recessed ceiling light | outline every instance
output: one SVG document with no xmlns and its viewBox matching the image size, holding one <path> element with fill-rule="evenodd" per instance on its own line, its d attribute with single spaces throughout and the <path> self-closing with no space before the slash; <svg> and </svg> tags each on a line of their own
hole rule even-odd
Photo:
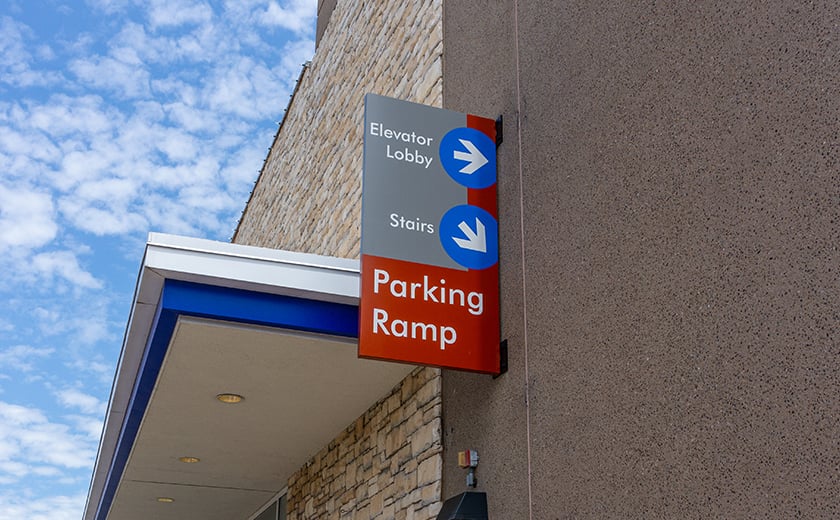
<svg viewBox="0 0 840 520">
<path fill-rule="evenodd" d="M 174 499 L 170 497 L 158 497 L 157 500 L 158 502 L 163 503 L 170 503 L 174 502 Z"/>
<path fill-rule="evenodd" d="M 185 463 L 196 463 L 200 462 L 200 459 L 196 457 L 188 456 L 183 456 L 178 458 L 179 461 Z"/>
<path fill-rule="evenodd" d="M 216 399 L 224 403 L 229 404 L 233 404 L 241 402 L 245 398 L 242 396 L 237 394 L 229 393 L 221 393 L 216 396 Z"/>
</svg>

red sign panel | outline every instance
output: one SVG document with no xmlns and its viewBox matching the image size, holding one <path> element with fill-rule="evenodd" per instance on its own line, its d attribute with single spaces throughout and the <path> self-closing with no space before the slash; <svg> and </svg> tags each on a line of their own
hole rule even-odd
<svg viewBox="0 0 840 520">
<path fill-rule="evenodd" d="M 498 290 L 487 290 L 486 279 L 494 276 L 498 287 L 498 266 L 482 271 L 462 271 L 378 257 L 364 256 L 363 261 L 361 320 L 360 325 L 360 356 L 394 360 L 426 365 L 464 369 L 495 374 L 499 372 L 499 319 Z"/>
<path fill-rule="evenodd" d="M 500 373 L 498 236 L 495 150 L 495 120 L 369 95 L 366 100 L 365 159 L 363 198 L 359 356 L 494 374 Z"/>
</svg>

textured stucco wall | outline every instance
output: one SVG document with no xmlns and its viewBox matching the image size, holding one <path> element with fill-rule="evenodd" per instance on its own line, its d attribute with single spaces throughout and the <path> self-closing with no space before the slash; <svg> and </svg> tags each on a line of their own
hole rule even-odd
<svg viewBox="0 0 840 520">
<path fill-rule="evenodd" d="M 316 53 L 305 74 L 269 154 L 233 240 L 238 243 L 350 258 L 359 257 L 364 94 L 375 93 L 440 107 L 442 88 L 441 0 L 418 0 L 399 2 L 377 1 L 339 1 L 333 11 Z"/>
<path fill-rule="evenodd" d="M 452 462 L 456 450 L 474 447 L 480 451 L 479 484 L 488 491 L 492 518 L 837 518 L 840 514 L 840 191 L 840 4 L 833 2 L 618 2 L 512 1 L 446 2 L 444 20 L 444 105 L 449 108 L 505 118 L 505 140 L 499 150 L 503 337 L 510 338 L 511 371 L 498 379 L 444 371 L 444 496 L 463 490 L 463 473 Z"/>
</svg>

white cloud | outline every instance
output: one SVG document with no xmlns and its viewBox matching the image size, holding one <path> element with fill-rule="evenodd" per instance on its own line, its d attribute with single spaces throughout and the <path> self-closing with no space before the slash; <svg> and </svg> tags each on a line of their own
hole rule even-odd
<svg viewBox="0 0 840 520">
<path fill-rule="evenodd" d="M 30 469 L 33 475 L 44 477 L 60 477 L 62 474 L 62 472 L 56 468 L 47 466 L 43 466 L 39 467 L 37 466 Z"/>
<path fill-rule="evenodd" d="M 218 132 L 221 128 L 221 122 L 215 114 L 207 110 L 199 108 L 183 102 L 175 102 L 170 104 L 166 105 L 167 115 L 172 123 L 191 133 L 195 133 Z"/>
<path fill-rule="evenodd" d="M 28 465 L 18 462 L 4 461 L 0 461 L 0 474 L 6 474 L 12 477 L 22 477 L 32 472 L 34 468 L 32 468 Z"/>
<path fill-rule="evenodd" d="M 60 278 L 65 280 L 76 286 L 91 289 L 98 289 L 103 287 L 102 282 L 96 279 L 93 275 L 81 268 L 75 255 L 69 251 L 49 251 L 34 255 L 31 260 L 32 266 L 38 275 L 49 280 L 56 278 Z"/>
<path fill-rule="evenodd" d="M 250 57 L 242 56 L 227 64 L 221 64 L 216 68 L 205 93 L 208 106 L 215 111 L 232 114 L 242 118 L 253 119 L 263 116 L 257 108 L 258 99 L 256 95 L 259 86 L 257 82 L 264 81 L 266 76 L 270 76 L 271 72 L 262 64 L 254 62 Z"/>
<path fill-rule="evenodd" d="M 59 402 L 64 406 L 70 408 L 74 408 L 86 414 L 104 415 L 105 411 L 106 405 L 96 397 L 81 391 L 75 388 L 69 388 L 56 392 Z"/>
<path fill-rule="evenodd" d="M 92 387 L 96 383 L 105 389 L 113 381 L 114 371 L 114 367 L 115 361 L 104 362 L 101 357 L 94 360 L 87 357 L 83 359 L 75 359 L 66 366 L 80 374 L 86 374 L 91 376 L 89 380 Z"/>
<path fill-rule="evenodd" d="M 213 200 L 203 200 L 199 197 L 192 196 L 190 191 L 184 191 L 176 198 L 152 195 L 149 198 L 151 203 L 144 206 L 144 214 L 151 224 L 151 228 L 170 233 L 194 236 L 204 230 L 209 230 L 214 233 L 219 233 L 223 228 L 223 222 L 217 215 L 213 213 L 213 209 L 223 206 L 227 207 L 231 212 L 237 205 L 232 198 L 224 194 L 214 194 Z"/>
<path fill-rule="evenodd" d="M 289 79 L 289 85 L 293 86 L 294 81 L 298 79 L 299 73 L 303 64 L 312 57 L 315 47 L 314 39 L 306 38 L 300 39 L 287 42 L 284 46 L 281 62 L 282 66 L 281 76 Z"/>
<path fill-rule="evenodd" d="M 69 426 L 51 421 L 39 410 L 0 401 L 0 459 L 0 475 L 18 477 L 34 472 L 38 467 L 73 468 L 90 468 L 95 458 L 95 444 L 88 436 L 75 433 Z"/>
<path fill-rule="evenodd" d="M 70 323 L 75 331 L 74 336 L 75 341 L 82 345 L 94 345 L 101 341 L 113 338 L 113 335 L 108 328 L 108 324 L 104 319 L 96 316 L 74 320 Z"/>
<path fill-rule="evenodd" d="M 31 29 L 24 24 L 5 16 L 0 18 L 0 84 L 4 83 L 15 87 L 42 86 L 59 81 L 61 76 L 54 72 L 34 70 L 32 66 L 34 60 L 28 49 L 27 40 L 31 40 L 33 36 Z M 40 57 L 49 58 L 53 52 L 46 45 L 39 45 L 36 49 Z"/>
<path fill-rule="evenodd" d="M 252 187 L 260 167 L 266 155 L 266 149 L 260 145 L 263 143 L 251 143 L 250 145 L 241 147 L 228 157 L 224 165 L 221 169 L 220 174 L 226 186 L 233 192 L 239 192 L 245 187 L 249 188 Z M 240 209 L 244 209 L 243 205 Z"/>
<path fill-rule="evenodd" d="M 71 496 L 60 495 L 40 498 L 34 500 L 30 497 L 18 495 L 12 492 L 3 492 L 0 496 L 0 519 L 9 520 L 15 519 L 38 520 L 79 520 L 82 516 L 86 497 L 82 494 Z"/>
<path fill-rule="evenodd" d="M 37 348 L 26 345 L 14 345 L 0 350 L 0 366 L 26 372 L 33 370 L 35 360 L 46 358 L 55 351 L 49 348 Z"/>
<path fill-rule="evenodd" d="M 15 188 L 5 186 L 0 183 L 0 252 L 13 248 L 33 249 L 45 245 L 56 237 L 58 228 L 55 218 L 52 198 L 49 193 L 25 187 Z"/>
<path fill-rule="evenodd" d="M 141 180 L 131 176 L 121 176 L 87 181 L 82 183 L 73 191 L 72 196 L 87 201 L 108 201 L 113 205 L 125 205 L 136 196 L 141 184 Z"/>
<path fill-rule="evenodd" d="M 37 307 L 32 310 L 32 315 L 36 317 L 42 321 L 55 322 L 59 321 L 60 317 L 59 311 L 47 309 L 43 307 Z"/>
<path fill-rule="evenodd" d="M 166 156 L 167 162 L 181 163 L 195 160 L 199 155 L 201 149 L 196 139 L 191 135 L 178 129 L 169 128 L 160 132 L 160 139 L 155 143 L 155 147 Z"/>
<path fill-rule="evenodd" d="M 259 16 L 257 22 L 265 25 L 281 27 L 299 33 L 304 33 L 310 31 L 314 23 L 315 15 L 317 8 L 317 0 L 291 0 L 283 3 L 275 1 L 270 1 L 267 7 Z"/>
<path fill-rule="evenodd" d="M 101 10 L 108 14 L 115 14 L 127 8 L 134 0 L 85 0 L 87 4 L 96 9 Z"/>
<path fill-rule="evenodd" d="M 28 33 L 30 32 L 27 26 L 12 19 L 4 16 L 0 20 L 0 65 L 13 70 L 20 67 L 27 67 L 30 56 L 24 42 L 24 32 Z"/>
<path fill-rule="evenodd" d="M 97 441 L 100 439 L 102 433 L 104 422 L 103 420 L 96 417 L 76 415 L 71 415 L 66 417 L 73 422 L 76 430 L 82 432 L 92 440 Z"/>
<path fill-rule="evenodd" d="M 27 172 L 32 179 L 37 171 L 29 169 L 34 162 L 54 160 L 59 155 L 60 151 L 48 137 L 39 131 L 30 128 L 20 129 L 15 129 L 8 126 L 0 126 L 0 153 L 7 157 L 18 157 L 27 159 L 26 163 L 18 163 L 17 165 L 7 164 L 7 172 L 20 176 Z M 20 110 L 9 111 L 16 117 L 29 118 L 32 114 L 27 114 Z"/>
<path fill-rule="evenodd" d="M 213 13 L 212 8 L 204 2 L 199 2 L 188 0 L 154 0 L 150 1 L 149 19 L 152 27 L 169 27 L 178 26 L 186 24 L 196 24 L 207 23 L 212 19 Z"/>
<path fill-rule="evenodd" d="M 314 49 L 314 44 L 309 39 L 286 45 L 279 66 L 269 66 L 246 56 L 241 56 L 229 61 L 219 62 L 208 79 L 202 94 L 203 101 L 210 109 L 246 120 L 256 120 L 278 112 L 278 108 L 285 107 L 302 65 Z"/>
<path fill-rule="evenodd" d="M 130 233 L 148 229 L 148 222 L 140 215 L 129 213 L 126 207 L 104 202 L 102 207 L 97 207 L 96 202 L 86 201 L 69 196 L 62 198 L 60 205 L 62 211 L 71 223 L 78 229 L 98 235 Z"/>
<path fill-rule="evenodd" d="M 125 24 L 121 30 L 114 38 L 111 44 L 111 55 L 115 57 L 122 55 L 135 56 L 149 67 L 177 63 L 191 62 L 191 68 L 213 63 L 219 57 L 236 48 L 235 40 L 229 38 L 231 28 L 224 21 L 216 25 L 208 23 L 192 27 L 186 32 L 175 33 L 171 31 L 161 33 L 150 31 L 142 24 L 130 22 Z M 188 71 L 179 71 L 181 76 Z"/>
<path fill-rule="evenodd" d="M 135 98 L 148 96 L 150 88 L 150 74 L 141 63 L 128 63 L 109 56 L 94 56 L 89 58 L 76 60 L 71 63 L 69 68 L 81 82 L 89 86 L 112 91 L 126 98 Z"/>
<path fill-rule="evenodd" d="M 78 350 L 82 351 L 87 347 L 92 346 L 101 341 L 111 339 L 115 336 L 109 328 L 112 324 L 108 319 L 108 300 L 100 294 L 94 293 L 86 293 L 72 300 L 66 296 L 59 298 L 54 307 L 48 308 L 41 306 L 34 308 L 30 313 L 41 334 L 51 342 L 56 342 L 55 336 L 63 335 L 67 337 L 59 347 L 63 355 L 74 354 Z M 68 305 L 68 301 L 75 301 L 76 305 Z"/>
<path fill-rule="evenodd" d="M 102 98 L 94 95 L 71 96 L 64 94 L 57 94 L 49 99 L 47 103 L 33 106 L 29 111 L 23 114 L 26 120 L 17 123 L 24 123 L 58 141 L 66 137 L 79 137 L 94 138 L 98 136 L 107 137 L 121 121 L 121 114 L 111 107 L 106 106 Z"/>
<path fill-rule="evenodd" d="M 113 170 L 115 158 L 118 154 L 118 150 L 111 142 L 103 143 L 102 148 L 95 150 L 88 149 L 70 152 L 64 155 L 59 169 L 54 175 L 54 187 L 60 190 L 66 191 L 78 184 L 87 180 L 96 180 L 110 174 Z"/>
</svg>

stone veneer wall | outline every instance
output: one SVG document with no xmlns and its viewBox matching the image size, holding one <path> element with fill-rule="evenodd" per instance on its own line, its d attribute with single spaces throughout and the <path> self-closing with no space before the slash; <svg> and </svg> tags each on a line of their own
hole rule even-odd
<svg viewBox="0 0 840 520">
<path fill-rule="evenodd" d="M 233 239 L 237 243 L 351 258 L 359 257 L 362 155 L 365 93 L 375 93 L 435 106 L 442 104 L 442 0 L 406 0 L 398 2 L 382 0 L 339 0 L 314 57 L 304 74 L 262 170 Z"/>
<path fill-rule="evenodd" d="M 360 244 L 362 149 L 365 93 L 377 93 L 434 106 L 442 105 L 442 0 L 369 1 L 338 0 L 312 61 L 305 70 L 232 240 L 236 243 L 348 258 L 358 257 Z M 442 472 L 440 370 L 419 368 L 381 401 L 377 403 L 299 470 L 288 482 L 288 520 L 316 519 L 363 519 L 432 520 L 441 507 L 441 478 Z"/>
<path fill-rule="evenodd" d="M 320 519 L 327 520 L 427 520 L 435 518 L 440 509 L 442 461 L 441 426 L 441 380 L 439 371 L 419 368 L 407 377 L 391 394 L 373 406 L 289 479 L 288 502 L 288 520 Z"/>
</svg>

